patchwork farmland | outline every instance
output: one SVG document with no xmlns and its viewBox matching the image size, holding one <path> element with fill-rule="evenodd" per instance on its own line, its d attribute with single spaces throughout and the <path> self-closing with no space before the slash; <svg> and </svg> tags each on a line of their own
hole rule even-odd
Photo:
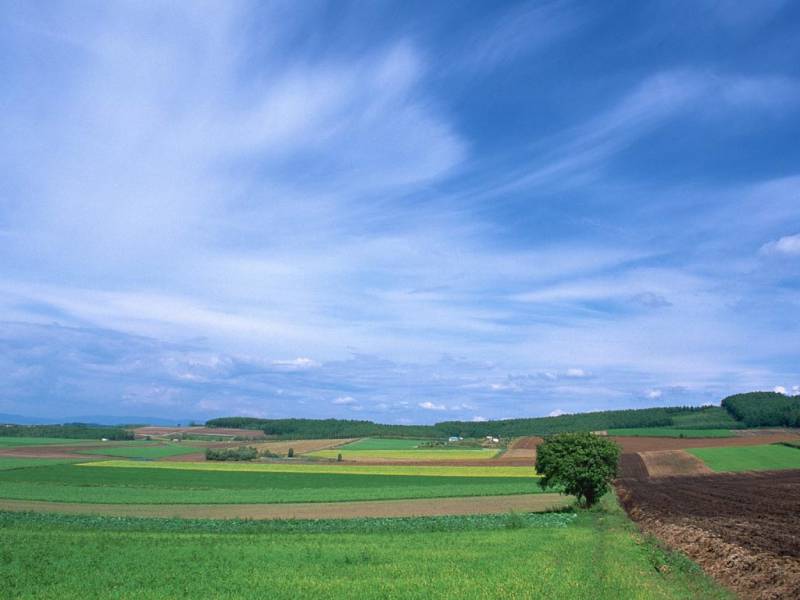
<svg viewBox="0 0 800 600">
<path fill-rule="evenodd" d="M 623 449 L 615 494 L 606 495 L 598 510 L 576 512 L 571 497 L 540 487 L 534 465 L 542 437 L 418 438 L 353 437 L 308 439 L 276 439 L 250 434 L 226 440 L 197 428 L 147 429 L 134 440 L 111 440 L 5 437 L 0 445 L 0 526 L 3 532 L 0 577 L 10 597 L 79 598 L 113 588 L 117 597 L 156 598 L 179 596 L 247 597 L 263 592 L 277 598 L 303 596 L 385 598 L 448 596 L 457 585 L 463 597 L 636 598 L 729 598 L 735 592 L 767 589 L 789 598 L 798 558 L 795 525 L 786 521 L 796 507 L 797 471 L 768 472 L 764 475 L 715 473 L 745 468 L 800 469 L 800 449 L 786 445 L 800 440 L 795 431 L 781 430 L 712 432 L 709 437 L 607 430 L 608 437 Z M 758 562 L 758 573 L 736 576 L 711 556 L 714 543 Z M 206 449 L 234 449 L 252 446 L 258 458 L 248 461 L 206 460 Z M 244 593 L 226 584 L 255 571 Z M 112 542 L 125 562 L 101 550 Z M 256 568 L 264 555 L 270 556 L 270 570 Z M 97 567 L 85 575 L 79 556 Z M 141 566 L 154 575 L 142 586 Z M 740 534 L 729 532 L 733 521 L 739 524 Z M 32 565 L 58 565 L 46 571 Z M 166 574 L 181 572 L 179 580 Z"/>
</svg>

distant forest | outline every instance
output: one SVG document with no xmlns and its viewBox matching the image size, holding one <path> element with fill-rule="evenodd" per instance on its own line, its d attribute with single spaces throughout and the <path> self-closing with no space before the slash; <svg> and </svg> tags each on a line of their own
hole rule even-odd
<svg viewBox="0 0 800 600">
<path fill-rule="evenodd" d="M 59 425 L 0 425 L 0 437 L 43 437 L 77 439 L 90 439 L 129 440 L 134 439 L 134 433 L 121 427 L 96 426 L 80 423 L 70 423 Z"/>
<path fill-rule="evenodd" d="M 788 396 L 774 392 L 751 392 L 727 397 L 722 401 L 722 405 L 733 417 L 742 422 L 748 427 L 778 426 L 795 427 L 800 427 L 800 396 Z"/>
<path fill-rule="evenodd" d="M 543 435 L 568 431 L 594 431 L 621 428 L 656 427 L 677 427 L 685 429 L 738 428 L 745 426 L 720 407 L 709 406 L 705 407 L 675 407 L 620 410 L 573 414 L 550 417 L 513 419 L 481 422 L 461 421 L 440 422 L 434 425 L 389 425 L 360 420 L 322 419 L 264 419 L 244 417 L 232 417 L 212 419 L 205 424 L 210 427 L 242 428 L 263 430 L 267 435 L 290 439 L 312 438 L 377 437 L 405 437 L 436 438 L 459 435 L 465 437 Z"/>
</svg>

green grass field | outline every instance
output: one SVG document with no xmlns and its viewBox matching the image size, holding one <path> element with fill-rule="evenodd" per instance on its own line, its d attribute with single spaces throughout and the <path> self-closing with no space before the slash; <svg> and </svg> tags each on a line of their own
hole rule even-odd
<svg viewBox="0 0 800 600">
<path fill-rule="evenodd" d="M 305 473 L 371 475 L 450 477 L 517 477 L 528 478 L 535 475 L 534 467 L 500 466 L 450 466 L 408 465 L 364 465 L 325 463 L 320 464 L 308 463 L 261 463 L 217 462 L 213 461 L 201 462 L 151 462 L 145 463 L 134 461 L 114 460 L 80 464 L 81 467 L 91 468 L 102 467 L 210 471 L 250 472 L 265 473 Z"/>
<path fill-rule="evenodd" d="M 98 439 L 87 440 L 63 438 L 29 437 L 0 437 L 0 447 L 34 446 L 39 445 L 62 444 L 67 444 L 72 445 L 90 442 L 95 442 L 100 443 Z"/>
<path fill-rule="evenodd" d="M 608 430 L 608 435 L 613 436 L 642 437 L 705 438 L 723 438 L 734 437 L 729 429 L 683 429 L 663 427 L 651 427 L 649 428 L 634 428 L 612 429 Z"/>
<path fill-rule="evenodd" d="M 125 458 L 131 458 L 154 459 L 196 453 L 202 450 L 197 448 L 181 445 L 174 444 L 160 445 L 134 445 L 132 444 L 120 447 L 106 447 L 89 450 L 83 450 L 79 452 L 80 454 L 113 456 Z"/>
<path fill-rule="evenodd" d="M 408 520 L 398 528 L 389 520 L 364 520 L 348 523 L 342 532 L 335 523 L 330 533 L 320 523 L 284 522 L 292 531 L 269 530 L 276 525 L 240 524 L 247 533 L 238 532 L 236 523 L 183 526 L 174 520 L 148 520 L 139 527 L 129 519 L 0 514 L 0 578 L 4 598 L 68 599 L 103 597 L 146 599 L 177 598 L 357 598 L 361 599 L 454 598 L 464 599 L 509 598 L 545 598 L 559 600 L 643 599 L 652 600 L 701 598 L 713 600 L 730 597 L 687 560 L 665 552 L 639 536 L 618 508 L 606 501 L 606 512 L 594 511 L 577 515 L 539 515 L 528 517 L 475 517 Z"/>
<path fill-rule="evenodd" d="M 343 460 L 368 460 L 373 459 L 382 460 L 415 461 L 460 460 L 480 460 L 491 459 L 500 452 L 496 449 L 433 448 L 432 449 L 390 450 L 362 450 L 350 451 L 343 449 L 320 450 L 308 453 L 305 455 L 320 458 L 335 459 L 341 453 Z"/>
<path fill-rule="evenodd" d="M 38 466 L 43 466 L 81 462 L 79 459 L 52 459 L 24 458 L 0 457 L 0 471 Z"/>
<path fill-rule="evenodd" d="M 769 445 L 734 447 L 704 448 L 690 449 L 686 451 L 699 458 L 710 468 L 714 471 L 723 472 L 731 472 L 792 469 L 800 469 L 800 449 L 778 444 Z"/>
<path fill-rule="evenodd" d="M 431 440 L 413 439 L 399 439 L 365 438 L 342 446 L 341 449 L 346 450 L 408 450 L 415 449 L 420 444 Z"/>
<path fill-rule="evenodd" d="M 104 467 L 102 462 L 91 468 L 75 465 L 59 465 L 0 471 L 0 498 L 70 502 L 127 504 L 218 504 L 317 502 L 502 495 L 542 492 L 535 477 L 476 477 L 404 476 L 327 473 L 288 473 L 272 472 Z M 168 463 L 140 463 L 139 466 Z"/>
</svg>

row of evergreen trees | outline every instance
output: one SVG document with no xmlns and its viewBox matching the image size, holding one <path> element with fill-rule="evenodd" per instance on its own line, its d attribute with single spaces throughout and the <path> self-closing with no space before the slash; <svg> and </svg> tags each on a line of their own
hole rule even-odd
<svg viewBox="0 0 800 600">
<path fill-rule="evenodd" d="M 783 394 L 774 392 L 751 392 L 727 397 L 722 402 L 722 406 L 738 420 L 742 421 L 747 427 L 777 426 L 794 427 L 800 427 L 800 396 L 787 396 Z"/>
</svg>

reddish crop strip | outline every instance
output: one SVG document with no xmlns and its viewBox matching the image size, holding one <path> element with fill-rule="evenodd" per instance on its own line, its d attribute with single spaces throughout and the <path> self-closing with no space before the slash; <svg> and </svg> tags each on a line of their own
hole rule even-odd
<svg viewBox="0 0 800 600">
<path fill-rule="evenodd" d="M 621 473 L 628 477 L 618 480 L 617 487 L 621 502 L 632 518 L 644 529 L 683 551 L 696 561 L 708 572 L 745 597 L 757 599 L 778 598 L 800 598 L 800 505 L 800 471 L 783 471 L 741 474 L 720 474 L 656 479 L 636 478 L 635 459 L 627 455 Z"/>
</svg>

